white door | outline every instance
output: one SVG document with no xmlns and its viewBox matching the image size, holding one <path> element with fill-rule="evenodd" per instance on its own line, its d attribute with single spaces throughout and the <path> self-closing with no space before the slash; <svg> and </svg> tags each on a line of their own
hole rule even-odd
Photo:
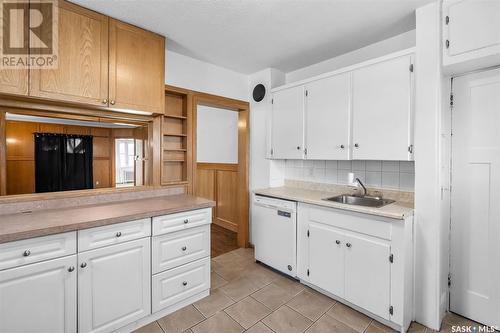
<svg viewBox="0 0 500 333">
<path fill-rule="evenodd" d="M 271 135 L 272 145 L 272 157 L 279 159 L 302 159 L 304 155 L 304 105 L 305 91 L 303 86 L 298 86 L 276 92 L 273 94 L 272 121 L 272 131 Z"/>
<path fill-rule="evenodd" d="M 500 69 L 473 74 L 453 79 L 454 106 L 452 113 L 452 169 L 451 216 L 451 282 L 450 307 L 452 311 L 484 324 L 500 326 L 500 146 Z"/>
<path fill-rule="evenodd" d="M 109 332 L 126 325 L 151 313 L 151 294 L 150 283 L 151 279 L 150 258 L 150 238 L 145 238 L 81 253 L 78 256 L 78 311 L 79 333 L 94 332 Z"/>
<path fill-rule="evenodd" d="M 345 250 L 345 299 L 385 319 L 390 319 L 390 314 L 389 310 L 390 304 L 390 245 L 382 241 L 356 235 L 347 235 L 344 246 Z"/>
<path fill-rule="evenodd" d="M 353 159 L 362 160 L 408 160 L 412 158 L 409 149 L 412 140 L 411 121 L 411 106 L 412 100 L 411 96 L 412 78 L 410 67 L 413 58 L 409 55 L 368 66 L 354 71 L 352 75 L 353 125 Z"/>
<path fill-rule="evenodd" d="M 17 333 L 71 333 L 76 332 L 77 324 L 77 284 L 76 255 L 66 257 L 0 271 L 0 332 Z"/>
<path fill-rule="evenodd" d="M 343 74 L 319 80 L 307 84 L 306 111 L 306 127 L 305 125 L 307 156 L 308 159 L 322 160 L 345 160 L 349 158 L 349 133 L 350 125 L 349 121 L 350 93 L 350 73 Z"/>
<path fill-rule="evenodd" d="M 340 297 L 344 297 L 344 241 L 345 235 L 330 227 L 312 222 L 309 225 L 309 282 L 319 287 Z"/>
<path fill-rule="evenodd" d="M 455 56 L 493 46 L 500 45 L 500 1 L 496 0 L 449 0 L 444 2 L 444 10 L 445 16 L 448 16 L 448 23 L 444 25 L 445 35 L 449 43 L 444 49 L 447 56 Z"/>
</svg>

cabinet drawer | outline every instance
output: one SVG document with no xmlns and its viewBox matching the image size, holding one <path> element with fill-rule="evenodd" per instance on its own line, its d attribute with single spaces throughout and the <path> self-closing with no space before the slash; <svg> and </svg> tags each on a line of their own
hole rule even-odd
<svg viewBox="0 0 500 333">
<path fill-rule="evenodd" d="M 210 285 L 210 260 L 208 257 L 158 274 L 152 276 L 152 311 L 156 312 L 164 308 L 177 303 L 187 298 L 209 289 Z"/>
<path fill-rule="evenodd" d="M 152 256 L 153 260 L 153 274 L 173 268 L 210 255 L 210 225 L 206 225 L 198 227 L 154 237 L 153 242 Z"/>
<path fill-rule="evenodd" d="M 181 230 L 211 223 L 211 208 L 203 209 L 185 212 L 153 217 L 153 235 L 159 235 L 167 233 Z"/>
<path fill-rule="evenodd" d="M 149 236 L 151 235 L 151 223 L 149 218 L 138 220 L 89 229 L 78 231 L 78 246 L 79 252 L 98 248 L 106 246 L 120 243 Z"/>
<path fill-rule="evenodd" d="M 38 262 L 44 260 L 65 256 L 76 253 L 76 232 L 69 232 L 60 234 L 53 235 L 23 240 L 0 244 L 0 270 L 23 265 Z"/>
</svg>

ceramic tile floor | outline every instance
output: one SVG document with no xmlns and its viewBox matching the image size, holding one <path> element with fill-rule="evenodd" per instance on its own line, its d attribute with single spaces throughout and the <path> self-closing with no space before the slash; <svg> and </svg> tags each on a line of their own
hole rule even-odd
<svg viewBox="0 0 500 333">
<path fill-rule="evenodd" d="M 318 333 L 386 333 L 395 331 L 342 304 L 311 289 L 291 279 L 285 277 L 261 265 L 255 263 L 252 250 L 240 248 L 212 259 L 211 288 L 211 295 L 193 304 L 160 319 L 134 332 L 137 333 L 173 333 L 177 332 L 194 333 L 236 333 L 240 332 L 259 333 L 293 333 L 297 332 Z M 452 325 L 466 325 L 474 324 L 466 319 L 450 313 L 445 319 L 441 332 L 451 332 Z M 408 332 L 415 333 L 424 333 L 435 332 L 417 323 L 413 323 Z"/>
</svg>

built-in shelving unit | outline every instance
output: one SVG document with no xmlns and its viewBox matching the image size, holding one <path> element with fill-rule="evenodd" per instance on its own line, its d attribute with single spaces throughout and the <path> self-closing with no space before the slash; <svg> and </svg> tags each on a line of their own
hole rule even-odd
<svg viewBox="0 0 500 333">
<path fill-rule="evenodd" d="M 191 138 L 191 120 L 189 116 L 191 104 L 189 91 L 167 86 L 165 90 L 165 113 L 162 117 L 161 131 L 162 133 L 162 152 L 161 185 L 188 185 L 190 178 L 191 160 L 190 162 Z"/>
</svg>

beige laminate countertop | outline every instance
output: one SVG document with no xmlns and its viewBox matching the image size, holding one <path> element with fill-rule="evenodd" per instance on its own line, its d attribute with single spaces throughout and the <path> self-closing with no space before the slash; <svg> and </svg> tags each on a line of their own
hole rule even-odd
<svg viewBox="0 0 500 333">
<path fill-rule="evenodd" d="M 189 195 L 172 195 L 128 201 L 122 201 L 103 204 L 67 208 L 56 210 L 45 210 L 8 215 L 0 215 L 0 243 L 78 230 L 118 223 L 138 219 L 191 210 L 212 207 L 216 204 L 213 201 Z"/>
<path fill-rule="evenodd" d="M 346 193 L 343 191 L 325 191 L 284 186 L 283 187 L 269 188 L 257 190 L 253 193 L 267 196 L 284 199 L 311 204 L 357 212 L 390 218 L 403 220 L 405 217 L 413 215 L 413 203 L 400 201 L 378 208 L 343 204 L 335 202 L 322 200 L 322 199 Z"/>
</svg>

